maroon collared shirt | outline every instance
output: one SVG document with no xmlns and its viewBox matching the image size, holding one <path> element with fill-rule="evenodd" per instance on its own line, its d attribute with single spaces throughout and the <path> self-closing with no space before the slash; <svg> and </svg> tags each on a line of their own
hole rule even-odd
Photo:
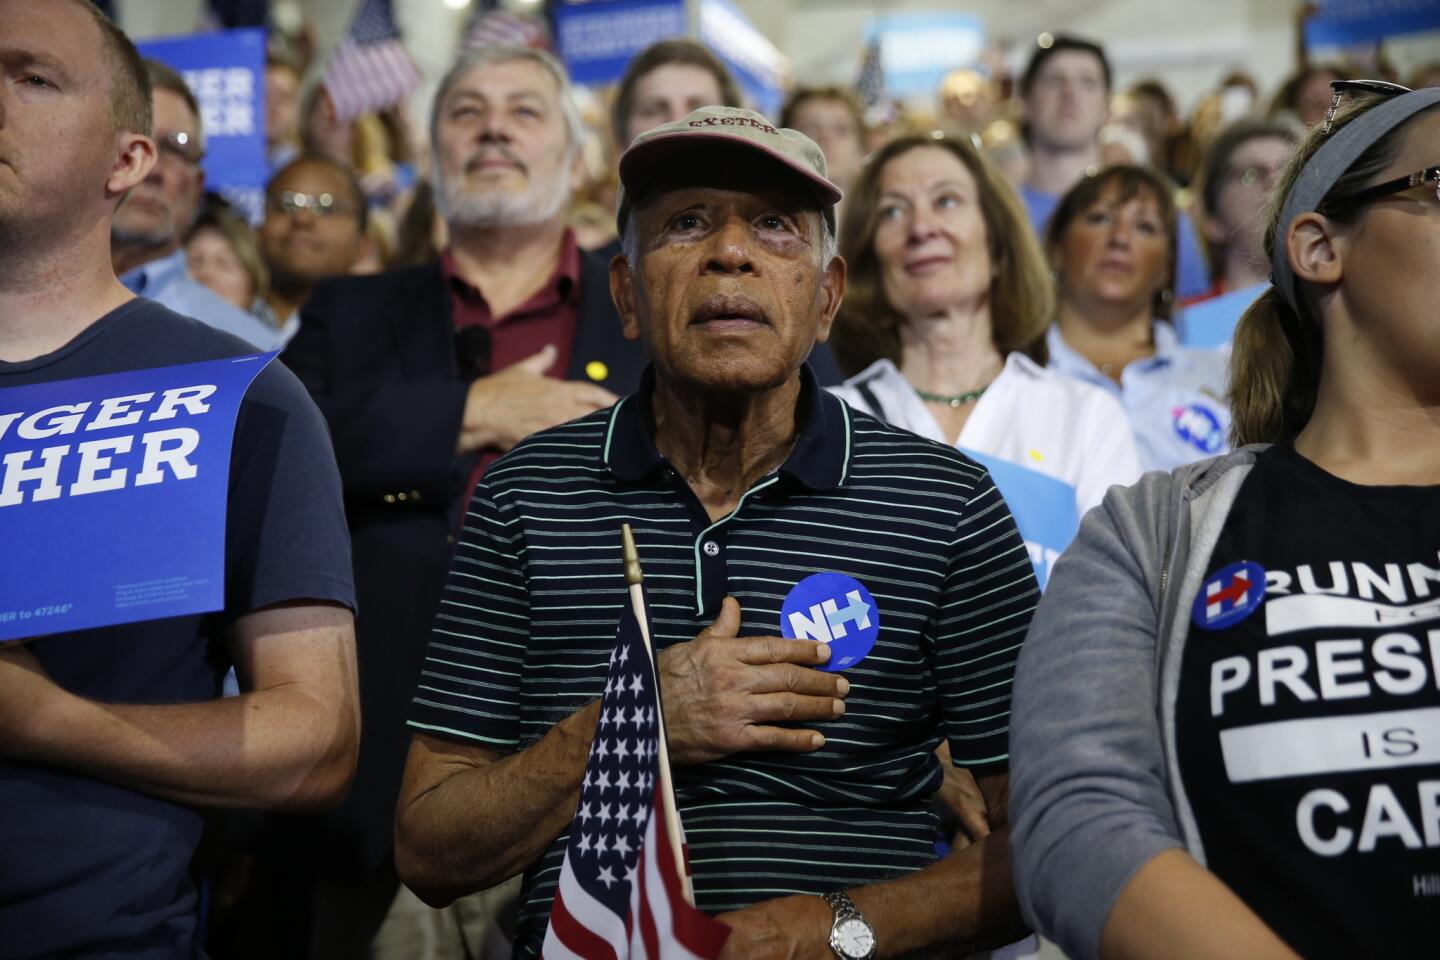
<svg viewBox="0 0 1440 960">
<path fill-rule="evenodd" d="M 569 366 L 573 349 L 580 299 L 581 254 L 573 232 L 567 230 L 563 236 L 560 256 L 555 270 L 530 298 L 503 316 L 495 316 L 482 292 L 460 276 L 449 249 L 441 257 L 442 272 L 452 299 L 454 324 L 457 334 L 468 327 L 481 327 L 489 333 L 489 358 L 476 369 L 458 370 L 459 375 L 467 379 L 500 371 L 538 352 L 548 344 L 556 348 L 558 356 L 546 375 L 562 379 Z M 463 503 L 467 504 L 478 480 L 503 451 L 492 448 L 480 450 L 470 477 Z"/>
</svg>

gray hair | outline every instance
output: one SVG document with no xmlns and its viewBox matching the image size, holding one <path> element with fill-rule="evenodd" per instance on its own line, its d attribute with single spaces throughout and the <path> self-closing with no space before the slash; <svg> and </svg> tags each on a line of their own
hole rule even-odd
<svg viewBox="0 0 1440 960">
<path fill-rule="evenodd" d="M 587 128 L 574 94 L 571 82 L 563 65 L 553 56 L 545 51 L 518 45 L 494 44 L 479 47 L 463 52 L 442 79 L 432 102 L 429 132 L 433 151 L 443 102 L 456 84 L 466 75 L 477 68 L 502 63 L 524 60 L 537 64 L 550 74 L 558 88 L 560 105 L 567 130 L 571 153 L 582 148 L 587 136 Z"/>
<path fill-rule="evenodd" d="M 637 207 L 633 205 L 628 213 L 621 239 L 621 247 L 623 255 L 632 268 L 637 265 L 639 256 L 638 243 L 638 234 L 636 229 Z M 830 262 L 838 256 L 838 240 L 829 219 L 821 214 L 820 219 L 822 226 L 821 263 L 823 268 L 828 268 Z"/>
</svg>

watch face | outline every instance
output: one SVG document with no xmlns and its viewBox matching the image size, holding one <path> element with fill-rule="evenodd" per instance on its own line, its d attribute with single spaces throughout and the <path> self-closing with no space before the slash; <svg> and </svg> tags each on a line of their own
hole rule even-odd
<svg viewBox="0 0 1440 960">
<path fill-rule="evenodd" d="M 839 925 L 834 937 L 835 945 L 844 956 L 851 958 L 862 958 L 868 956 L 874 948 L 875 942 L 873 932 L 867 923 L 860 919 L 852 918 Z"/>
</svg>

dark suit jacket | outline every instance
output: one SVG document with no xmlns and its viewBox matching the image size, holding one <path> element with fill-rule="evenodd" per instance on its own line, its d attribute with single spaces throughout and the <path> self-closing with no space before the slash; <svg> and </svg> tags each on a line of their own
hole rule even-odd
<svg viewBox="0 0 1440 960">
<path fill-rule="evenodd" d="M 458 375 L 451 297 L 438 263 L 369 277 L 345 278 L 320 286 L 302 312 L 300 329 L 281 358 L 306 385 L 328 421 L 340 469 L 352 535 L 358 607 L 357 636 L 363 726 L 357 774 L 346 801 L 313 829 L 317 867 L 338 879 L 374 870 L 391 852 L 394 810 L 409 740 L 405 720 L 449 564 L 458 505 L 468 480 L 470 461 L 454 454 L 468 386 Z M 588 380 L 586 366 L 600 360 L 608 374 L 597 383 L 619 396 L 635 391 L 646 361 L 638 344 L 623 339 L 609 292 L 608 257 L 583 253 L 578 318 L 567 378 Z"/>
</svg>

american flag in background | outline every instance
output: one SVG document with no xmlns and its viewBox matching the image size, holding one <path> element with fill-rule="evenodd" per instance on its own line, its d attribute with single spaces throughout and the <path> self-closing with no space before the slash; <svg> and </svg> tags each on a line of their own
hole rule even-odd
<svg viewBox="0 0 1440 960">
<path fill-rule="evenodd" d="M 643 596 L 637 586 L 623 615 L 610 662 L 599 722 L 593 741 L 542 952 L 545 960 L 712 960 L 719 955 L 730 929 L 696 909 L 690 901 L 674 838 L 681 838 L 677 813 L 671 824 L 666 813 L 674 809 L 661 760 L 663 746 L 655 670 L 642 629 Z"/>
<path fill-rule="evenodd" d="M 405 100 L 421 84 L 421 77 L 405 48 L 394 19 L 391 0 L 361 0 L 344 37 L 335 47 L 322 82 L 333 103 L 339 120 L 345 122 L 368 112 L 388 108 Z"/>
<path fill-rule="evenodd" d="M 857 85 L 857 95 L 864 109 L 866 123 L 873 126 L 889 122 L 896 118 L 896 104 L 886 93 L 886 78 L 883 61 L 881 41 L 878 32 L 867 44 Z"/>
<path fill-rule="evenodd" d="M 537 20 L 498 9 L 498 0 L 475 0 L 461 44 L 462 50 L 470 50 L 482 47 L 500 45 L 529 47 L 550 50 L 551 45 L 548 33 L 544 25 Z"/>
</svg>

